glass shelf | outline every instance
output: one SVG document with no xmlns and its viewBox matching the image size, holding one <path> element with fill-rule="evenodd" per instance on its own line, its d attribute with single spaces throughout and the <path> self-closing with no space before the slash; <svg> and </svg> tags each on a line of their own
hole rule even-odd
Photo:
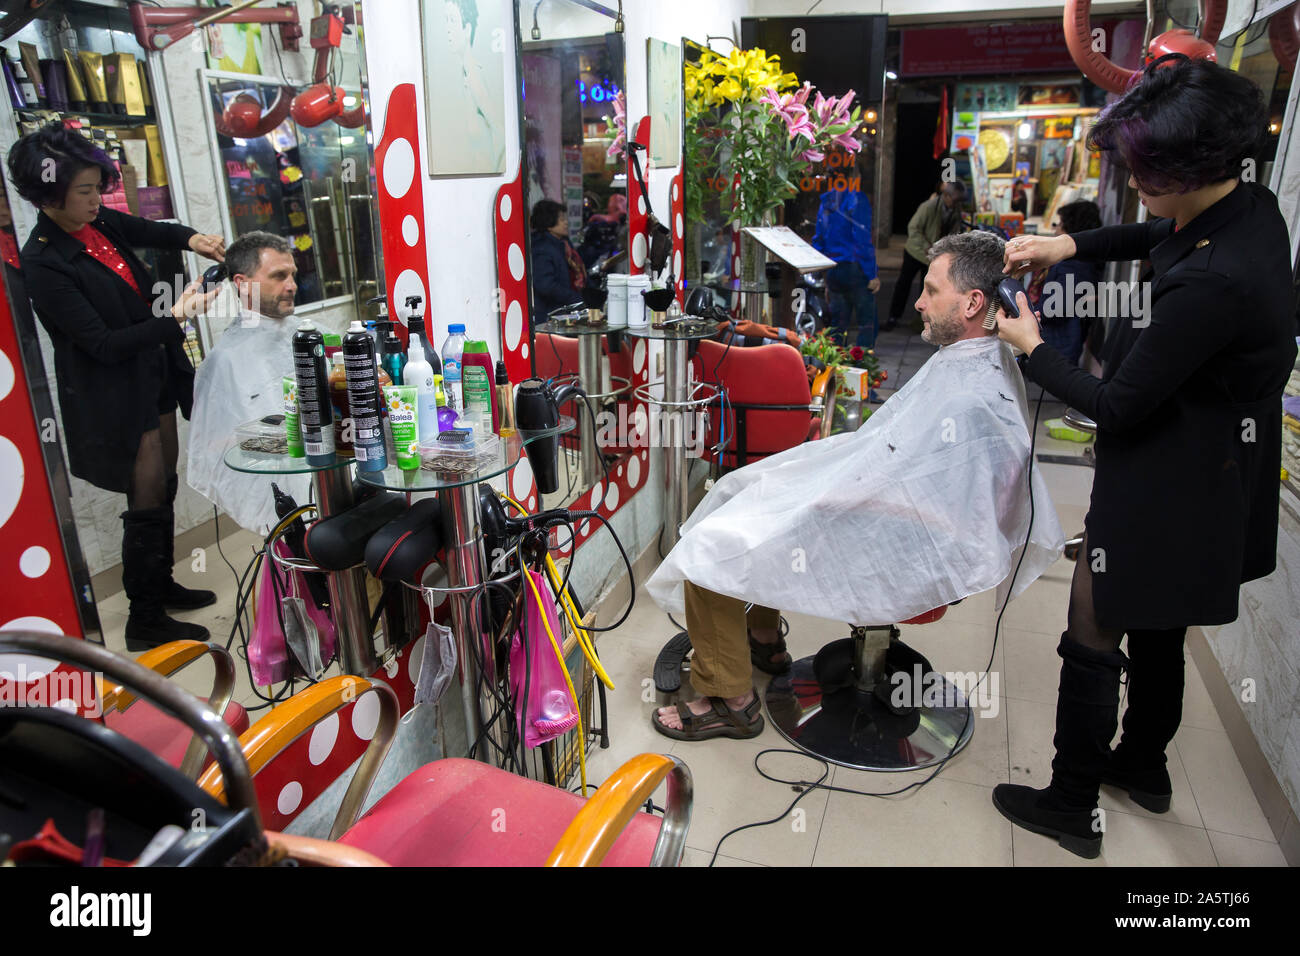
<svg viewBox="0 0 1300 956">
<path fill-rule="evenodd" d="M 297 458 L 284 454 L 248 451 L 236 444 L 224 454 L 224 462 L 227 467 L 239 472 L 263 475 L 312 474 L 344 467 L 352 464 L 353 458 L 347 455 L 337 455 L 333 464 L 319 466 L 310 464 L 305 457 Z"/>
<path fill-rule="evenodd" d="M 661 327 L 647 326 L 626 328 L 627 333 L 634 337 L 664 340 L 695 340 L 712 338 L 718 335 L 717 324 L 709 320 L 688 316 L 685 321 L 678 320 L 672 324 Z"/>
<path fill-rule="evenodd" d="M 534 326 L 534 331 L 539 333 L 554 334 L 566 336 L 594 335 L 628 331 L 626 326 L 611 326 L 604 322 L 594 325 L 586 322 L 568 323 L 562 322 L 548 321 Z"/>
<path fill-rule="evenodd" d="M 470 470 L 439 470 L 422 465 L 419 469 L 403 470 L 393 464 L 381 471 L 356 473 L 359 481 L 388 490 L 404 492 L 425 492 L 456 488 L 488 480 L 511 470 L 518 462 L 524 451 L 524 446 L 538 440 L 559 435 L 572 429 L 575 421 L 568 417 L 555 428 L 538 431 L 520 431 L 513 435 L 500 438 L 496 454 L 485 460 L 476 461 Z"/>
</svg>

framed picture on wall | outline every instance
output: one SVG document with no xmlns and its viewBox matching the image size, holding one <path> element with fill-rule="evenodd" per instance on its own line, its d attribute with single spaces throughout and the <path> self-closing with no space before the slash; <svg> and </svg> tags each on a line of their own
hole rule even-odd
<svg viewBox="0 0 1300 956">
<path fill-rule="evenodd" d="M 1036 178 L 1038 171 L 1039 148 L 1037 143 L 1029 142 L 1022 142 L 1017 145 L 1015 161 L 1016 167 L 1016 176 L 1029 179 Z"/>
<path fill-rule="evenodd" d="M 500 43 L 500 36 L 510 36 L 505 19 L 507 5 L 479 0 L 420 0 L 420 22 L 424 71 L 425 121 L 429 175 L 499 175 L 506 171 L 506 141 L 504 57 L 510 45 Z"/>
<path fill-rule="evenodd" d="M 1013 172 L 1015 157 L 1016 131 L 1014 125 L 998 125 L 982 125 L 978 138 L 979 144 L 984 147 L 984 153 L 988 176 L 1008 176 Z"/>
<path fill-rule="evenodd" d="M 1049 140 L 1042 143 L 1040 147 L 1039 166 L 1040 170 L 1059 169 L 1064 165 L 1067 155 L 1067 147 L 1071 141 L 1067 140 Z"/>
<path fill-rule="evenodd" d="M 647 83 L 650 118 L 650 157 L 652 166 L 675 168 L 681 164 L 682 84 L 681 50 L 679 46 L 652 38 L 647 38 Z"/>
</svg>

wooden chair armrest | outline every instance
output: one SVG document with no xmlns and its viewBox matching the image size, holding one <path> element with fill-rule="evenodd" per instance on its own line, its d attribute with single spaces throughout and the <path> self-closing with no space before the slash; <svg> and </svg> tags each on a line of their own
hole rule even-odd
<svg viewBox="0 0 1300 956">
<path fill-rule="evenodd" d="M 307 866 L 340 867 L 389 867 L 388 863 L 363 850 L 340 843 L 267 830 L 265 834 L 269 847 L 274 851 L 280 851 L 300 864 Z"/>
<path fill-rule="evenodd" d="M 336 839 L 355 822 L 378 769 L 389 749 L 397 726 L 398 704 L 395 694 L 386 684 L 354 676 L 343 675 L 318 682 L 295 695 L 269 712 L 240 737 L 240 744 L 251 775 L 255 775 L 304 733 L 364 693 L 373 692 L 378 695 L 380 710 L 378 725 L 344 797 L 330 833 L 330 839 Z M 200 787 L 218 799 L 225 800 L 221 771 L 214 764 L 197 780 Z"/>
<path fill-rule="evenodd" d="M 190 640 L 177 640 L 152 648 L 136 658 L 136 663 L 164 677 L 169 677 L 205 655 L 212 657 L 214 668 L 213 686 L 208 698 L 208 706 L 217 714 L 223 718 L 233 696 L 236 674 L 233 658 L 225 648 L 217 644 Z M 207 758 L 207 745 L 196 735 L 190 741 L 179 769 L 190 780 L 196 779 Z M 102 706 L 106 713 L 110 709 L 124 711 L 137 701 L 137 697 L 120 684 L 112 686 L 101 683 Z"/>
<path fill-rule="evenodd" d="M 692 800 L 692 783 L 688 767 L 677 758 L 656 754 L 641 754 L 632 758 L 615 771 L 587 802 L 562 835 L 547 860 L 546 866 L 599 866 L 630 820 L 666 777 L 669 781 L 667 809 L 651 862 L 652 866 L 677 865 L 684 847 Z"/>
</svg>

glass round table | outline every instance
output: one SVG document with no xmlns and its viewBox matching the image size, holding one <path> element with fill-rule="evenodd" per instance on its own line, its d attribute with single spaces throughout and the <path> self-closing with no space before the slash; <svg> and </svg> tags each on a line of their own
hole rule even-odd
<svg viewBox="0 0 1300 956">
<path fill-rule="evenodd" d="M 477 596 L 486 577 L 477 484 L 513 470 L 529 446 L 572 430 L 576 422 L 567 416 L 553 429 L 523 431 L 499 439 L 494 454 L 463 466 L 445 461 L 407 471 L 392 466 L 377 472 L 356 472 L 357 481 L 396 493 L 439 492 L 453 628 L 463 666 L 460 693 L 468 738 L 462 753 L 482 734 L 484 708 L 480 698 L 478 661 L 492 661 L 490 648 L 483 648 Z M 311 465 L 306 459 L 236 446 L 225 453 L 225 464 L 234 470 L 257 475 L 311 474 L 318 516 L 323 520 L 353 506 L 352 457 L 340 454 L 330 465 Z M 373 645 L 363 567 L 325 572 L 339 644 L 340 663 L 345 673 L 371 675 L 381 666 Z M 467 643 L 477 634 L 478 648 Z"/>
</svg>

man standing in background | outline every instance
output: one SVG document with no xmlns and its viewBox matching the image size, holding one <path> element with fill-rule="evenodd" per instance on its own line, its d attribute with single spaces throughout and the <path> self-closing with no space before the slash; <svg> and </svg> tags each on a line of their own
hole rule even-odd
<svg viewBox="0 0 1300 956">
<path fill-rule="evenodd" d="M 918 207 L 908 224 L 908 235 L 899 276 L 892 296 L 888 319 L 881 329 L 887 331 L 895 328 L 906 307 L 914 280 L 918 273 L 923 276 L 928 268 L 927 250 L 942 237 L 961 231 L 960 205 L 965 196 L 966 189 L 962 181 L 945 182 L 940 189 Z"/>
</svg>

